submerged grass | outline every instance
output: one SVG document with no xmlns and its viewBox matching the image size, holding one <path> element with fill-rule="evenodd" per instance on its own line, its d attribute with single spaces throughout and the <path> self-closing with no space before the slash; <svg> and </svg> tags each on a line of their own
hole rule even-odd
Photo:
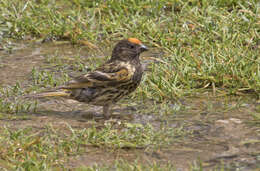
<svg viewBox="0 0 260 171">
<path fill-rule="evenodd" d="M 101 166 L 95 165 L 91 167 L 81 167 L 74 170 L 79 171 L 94 171 L 98 170 L 102 171 L 113 170 L 117 169 L 115 170 L 120 171 L 151 171 L 149 170 L 158 171 L 162 171 L 166 170 L 170 171 L 174 171 L 176 170 L 174 166 L 170 164 L 162 165 L 161 165 L 157 163 L 152 163 L 148 165 L 144 165 L 137 162 L 139 161 L 133 162 L 135 163 L 130 163 L 126 161 L 122 160 L 118 160 L 120 161 L 115 162 L 115 164 L 108 166 Z"/>
</svg>

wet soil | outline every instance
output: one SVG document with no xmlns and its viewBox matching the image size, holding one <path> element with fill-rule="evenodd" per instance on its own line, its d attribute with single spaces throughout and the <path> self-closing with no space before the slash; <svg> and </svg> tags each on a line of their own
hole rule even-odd
<svg viewBox="0 0 260 171">
<path fill-rule="evenodd" d="M 115 151 L 94 147 L 88 147 L 87 152 L 70 158 L 66 167 L 71 168 L 82 166 L 98 164 L 110 164 L 119 159 L 123 159 L 131 162 L 137 159 L 141 162 L 148 164 L 154 161 L 163 164 L 171 163 L 180 170 L 188 170 L 191 166 L 201 163 L 204 169 L 212 169 L 218 166 L 222 166 L 231 170 L 251 170 L 260 168 L 260 128 L 259 124 L 254 124 L 254 119 L 252 114 L 257 112 L 256 109 L 259 104 L 252 97 L 214 97 L 210 93 L 192 97 L 181 99 L 182 109 L 167 115 L 159 115 L 160 105 L 158 105 L 158 110 L 150 112 L 145 112 L 153 102 L 149 101 L 145 102 L 142 101 L 131 103 L 131 99 L 126 99 L 117 104 L 114 108 L 115 118 L 115 122 L 119 120 L 126 120 L 132 123 L 150 123 L 156 127 L 162 122 L 167 121 L 170 127 L 176 128 L 181 126 L 186 130 L 190 132 L 184 139 L 175 142 L 166 148 L 154 149 L 120 149 Z M 19 128 L 31 127 L 35 129 L 42 129 L 47 125 L 51 124 L 56 129 L 62 130 L 66 128 L 68 123 L 71 127 L 80 129 L 89 127 L 94 122 L 98 125 L 102 126 L 106 121 L 99 116 L 101 112 L 101 108 L 76 102 L 71 100 L 46 99 L 48 100 L 40 100 L 38 113 L 31 113 L 27 119 L 0 119 L 1 128 L 5 126 L 16 129 Z M 18 81 L 22 84 L 30 84 L 29 76 L 33 67 L 44 65 L 45 56 L 56 53 L 73 57 L 76 53 L 87 57 L 87 51 L 79 50 L 79 47 L 74 47 L 67 44 L 58 45 L 54 44 L 17 44 L 18 48 L 9 53 L 5 51 L 0 51 L 0 86 L 13 85 Z"/>
</svg>

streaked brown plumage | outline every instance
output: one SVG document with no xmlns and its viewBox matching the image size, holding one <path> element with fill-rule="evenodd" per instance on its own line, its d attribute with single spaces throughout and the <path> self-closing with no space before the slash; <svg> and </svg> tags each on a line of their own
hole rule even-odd
<svg viewBox="0 0 260 171">
<path fill-rule="evenodd" d="M 143 45 L 138 39 L 134 38 L 128 38 L 130 39 L 122 40 L 118 42 L 113 50 L 111 58 L 101 66 L 92 72 L 86 74 L 76 78 L 69 82 L 67 84 L 56 89 L 56 91 L 51 92 L 47 92 L 34 95 L 34 97 L 45 97 L 58 96 L 70 98 L 74 99 L 78 101 L 100 106 L 103 106 L 103 114 L 107 119 L 110 115 L 110 106 L 118 101 L 123 97 L 129 94 L 135 90 L 138 86 L 140 84 L 143 73 L 143 69 L 139 57 L 141 53 L 147 50 L 146 46 Z"/>
</svg>

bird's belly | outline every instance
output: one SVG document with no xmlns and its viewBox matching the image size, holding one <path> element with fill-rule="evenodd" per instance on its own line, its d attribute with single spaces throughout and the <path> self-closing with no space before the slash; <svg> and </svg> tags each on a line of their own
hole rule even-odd
<svg viewBox="0 0 260 171">
<path fill-rule="evenodd" d="M 72 98 L 81 102 L 84 102 L 90 104 L 102 106 L 109 104 L 115 103 L 125 96 L 129 94 L 134 91 L 137 88 L 138 84 L 136 83 L 131 83 L 124 84 L 113 87 L 93 88 L 78 89 L 73 91 L 71 94 L 71 98 Z"/>
</svg>

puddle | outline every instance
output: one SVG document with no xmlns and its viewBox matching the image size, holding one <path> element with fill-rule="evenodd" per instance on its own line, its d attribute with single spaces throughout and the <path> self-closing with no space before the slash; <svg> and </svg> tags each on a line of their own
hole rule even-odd
<svg viewBox="0 0 260 171">
<path fill-rule="evenodd" d="M 253 120 L 252 113 L 255 113 L 258 104 L 249 97 L 241 98 L 235 97 L 215 98 L 205 94 L 201 97 L 195 97 L 182 99 L 183 103 L 178 106 L 177 104 L 157 104 L 153 102 L 143 102 L 139 101 L 131 104 L 131 100 L 125 99 L 114 106 L 114 117 L 116 121 L 124 121 L 132 123 L 143 124 L 149 123 L 157 128 L 163 123 L 167 123 L 169 127 L 174 128 L 183 127 L 183 129 L 190 132 L 183 140 L 175 142 L 166 148 L 162 148 L 154 150 L 133 149 L 127 150 L 121 149 L 114 151 L 91 147 L 88 152 L 70 158 L 67 167 L 72 168 L 83 165 L 106 164 L 110 164 L 119 159 L 122 159 L 133 162 L 137 159 L 145 164 L 156 162 L 164 164 L 171 163 L 179 170 L 188 170 L 193 163 L 200 162 L 205 169 L 212 169 L 220 166 L 232 170 L 248 170 L 255 169 L 260 167 L 260 129 L 259 125 L 252 125 L 247 123 Z M 94 124 L 102 126 L 105 122 L 100 115 L 102 108 L 67 100 L 47 99 L 49 100 L 39 100 L 39 108 L 37 113 L 31 113 L 27 119 L 0 119 L 0 125 L 10 127 L 16 129 L 18 128 L 31 127 L 35 129 L 42 129 L 47 125 L 51 124 L 60 129 L 65 128 L 67 122 L 72 128 L 79 129 L 88 128 Z M 30 78 L 31 72 L 34 67 L 40 67 L 46 64 L 46 56 L 54 54 L 73 58 L 75 54 L 82 57 L 89 55 L 87 50 L 80 47 L 74 47 L 68 44 L 18 44 L 18 48 L 9 53 L 5 51 L 0 51 L 0 86 L 13 85 L 18 81 L 23 85 L 30 84 Z M 167 106 L 171 109 L 166 111 L 165 106 Z M 151 110 L 151 106 L 156 106 L 152 109 Z"/>
</svg>

